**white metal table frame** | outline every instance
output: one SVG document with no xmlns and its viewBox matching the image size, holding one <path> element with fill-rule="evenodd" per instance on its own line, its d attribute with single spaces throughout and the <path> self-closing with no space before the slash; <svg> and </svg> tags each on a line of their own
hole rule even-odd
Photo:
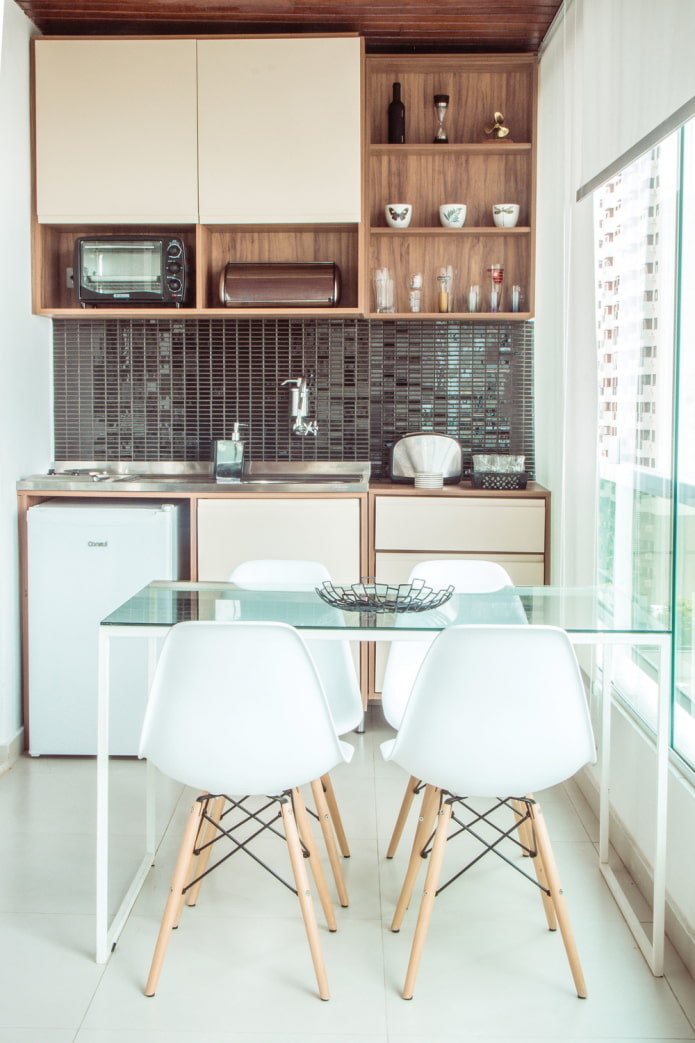
<svg viewBox="0 0 695 1043">
<path fill-rule="evenodd" d="M 599 864 L 601 872 L 653 974 L 663 976 L 665 931 L 667 806 L 670 726 L 671 718 L 670 693 L 670 633 L 665 631 L 594 630 L 566 630 L 574 645 L 603 645 L 603 661 L 601 691 L 601 722 L 599 812 Z M 659 650 L 657 723 L 656 732 L 656 806 L 655 815 L 651 938 L 640 921 L 610 863 L 610 800 L 612 677 L 613 648 L 617 645 L 629 646 L 648 645 Z M 100 625 L 98 639 L 98 704 L 96 838 L 96 963 L 105 963 L 113 950 L 154 861 L 156 845 L 153 777 L 156 770 L 147 764 L 145 847 L 143 857 L 111 923 L 108 914 L 109 840 L 109 653 L 111 640 L 136 637 L 148 639 L 148 689 L 156 666 L 158 645 L 170 628 L 165 625 Z M 311 639 L 366 641 L 420 640 L 432 636 L 433 628 L 413 629 L 350 627 L 322 630 L 311 629 Z M 171 588 L 194 587 L 198 584 L 166 583 Z"/>
</svg>

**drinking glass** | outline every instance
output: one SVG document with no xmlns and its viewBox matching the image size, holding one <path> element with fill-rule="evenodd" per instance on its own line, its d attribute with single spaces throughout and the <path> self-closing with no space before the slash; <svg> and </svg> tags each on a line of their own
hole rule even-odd
<svg viewBox="0 0 695 1043">
<path fill-rule="evenodd" d="M 490 287 L 489 312 L 500 312 L 502 309 L 504 267 L 499 264 L 492 264 L 487 270 L 491 280 Z"/>
</svg>

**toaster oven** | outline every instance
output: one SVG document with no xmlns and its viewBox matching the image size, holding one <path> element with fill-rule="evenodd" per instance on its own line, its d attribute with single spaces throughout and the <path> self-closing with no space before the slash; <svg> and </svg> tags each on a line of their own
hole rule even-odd
<svg viewBox="0 0 695 1043">
<path fill-rule="evenodd" d="M 80 305 L 152 305 L 179 306 L 184 302 L 187 282 L 186 252 L 183 240 L 175 235 L 130 234 L 82 237 L 75 240 L 73 273 L 76 298 Z"/>
</svg>

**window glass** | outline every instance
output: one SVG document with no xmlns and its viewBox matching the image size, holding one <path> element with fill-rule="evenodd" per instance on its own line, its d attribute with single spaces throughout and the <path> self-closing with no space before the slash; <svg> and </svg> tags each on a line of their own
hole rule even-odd
<svg viewBox="0 0 695 1043">
<path fill-rule="evenodd" d="M 606 182 L 595 194 L 597 302 L 599 504 L 598 579 L 612 591 L 660 619 L 670 619 L 671 605 L 673 512 L 673 423 L 679 163 L 679 136 L 675 133 Z M 655 719 L 655 650 L 644 648 L 616 653 L 616 673 L 620 689 L 638 713 L 652 725 Z"/>
</svg>

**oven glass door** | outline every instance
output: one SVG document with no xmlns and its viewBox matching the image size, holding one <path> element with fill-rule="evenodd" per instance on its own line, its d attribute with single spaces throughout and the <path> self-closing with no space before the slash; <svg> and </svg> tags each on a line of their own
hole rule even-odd
<svg viewBox="0 0 695 1043">
<path fill-rule="evenodd" d="M 135 242 L 117 241 L 106 243 L 83 243 L 80 278 L 83 289 L 94 293 L 111 297 L 130 297 L 142 294 L 161 296 L 163 288 L 163 245 L 161 240 L 152 239 Z"/>
</svg>

